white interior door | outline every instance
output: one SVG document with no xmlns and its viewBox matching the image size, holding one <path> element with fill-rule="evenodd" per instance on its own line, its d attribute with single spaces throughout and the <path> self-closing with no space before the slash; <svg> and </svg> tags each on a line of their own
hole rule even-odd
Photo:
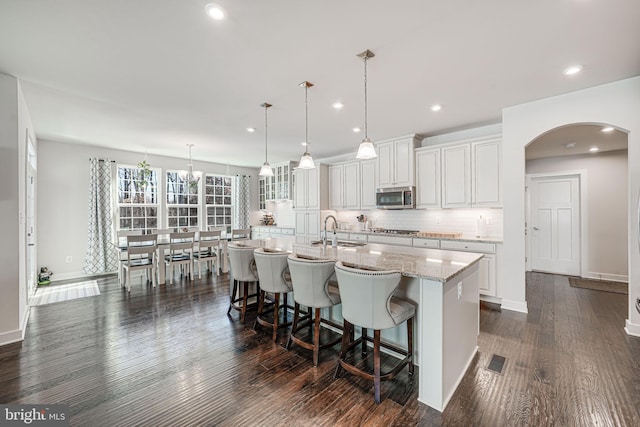
<svg viewBox="0 0 640 427">
<path fill-rule="evenodd" d="M 580 180 L 579 175 L 561 176 L 535 177 L 531 179 L 530 190 L 531 213 L 529 230 L 531 238 L 531 266 L 532 270 L 580 276 Z"/>
<path fill-rule="evenodd" d="M 27 297 L 33 294 L 37 287 L 37 265 L 36 230 L 36 179 L 37 175 L 36 170 L 36 152 L 31 139 L 27 136 L 27 163 L 26 168 L 27 172 L 26 193 L 26 257 Z"/>
</svg>

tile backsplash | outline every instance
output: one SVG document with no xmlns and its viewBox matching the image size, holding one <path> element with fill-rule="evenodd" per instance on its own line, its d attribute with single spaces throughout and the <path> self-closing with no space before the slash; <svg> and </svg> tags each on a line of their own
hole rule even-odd
<svg viewBox="0 0 640 427">
<path fill-rule="evenodd" d="M 357 215 L 364 214 L 370 222 L 371 227 L 425 231 L 452 232 L 460 232 L 466 235 L 475 235 L 477 220 L 481 217 L 486 222 L 485 237 L 502 237 L 503 231 L 503 209 L 473 209 L 456 209 L 422 210 L 415 209 L 403 210 L 382 210 L 338 211 L 336 215 L 339 221 L 349 222 L 354 230 L 358 228 Z"/>
</svg>

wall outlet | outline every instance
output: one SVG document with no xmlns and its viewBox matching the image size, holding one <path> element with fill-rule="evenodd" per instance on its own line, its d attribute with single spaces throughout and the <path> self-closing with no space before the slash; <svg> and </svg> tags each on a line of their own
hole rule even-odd
<svg viewBox="0 0 640 427">
<path fill-rule="evenodd" d="M 72 263 L 72 256 L 66 256 L 65 261 L 67 263 Z"/>
<path fill-rule="evenodd" d="M 461 299 L 463 291 L 463 283 L 461 282 L 459 282 L 457 286 L 457 293 L 458 299 Z"/>
<path fill-rule="evenodd" d="M 436 222 L 436 224 L 440 224 L 441 222 L 441 218 L 440 216 L 436 216 L 435 218 Z"/>
</svg>

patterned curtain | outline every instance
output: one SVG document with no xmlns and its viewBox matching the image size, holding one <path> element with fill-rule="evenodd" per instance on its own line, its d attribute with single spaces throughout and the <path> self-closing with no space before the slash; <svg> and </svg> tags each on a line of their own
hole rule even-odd
<svg viewBox="0 0 640 427">
<path fill-rule="evenodd" d="M 87 251 L 85 259 L 85 265 L 83 270 L 85 274 L 96 274 L 116 271 L 118 267 L 118 261 L 116 253 L 111 245 L 113 240 L 112 207 L 112 199 L 111 195 L 112 177 L 111 161 L 93 158 L 90 161 L 89 210 Z"/>
<path fill-rule="evenodd" d="M 244 229 L 249 228 L 250 193 L 250 176 L 242 175 L 236 175 L 236 187 L 234 204 L 235 208 L 234 228 L 239 229 Z"/>
</svg>

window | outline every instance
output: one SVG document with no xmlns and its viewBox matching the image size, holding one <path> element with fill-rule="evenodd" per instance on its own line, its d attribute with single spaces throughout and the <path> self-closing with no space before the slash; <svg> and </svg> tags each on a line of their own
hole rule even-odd
<svg viewBox="0 0 640 427">
<path fill-rule="evenodd" d="M 199 212 L 198 187 L 199 185 L 197 181 L 188 181 L 178 172 L 167 172 L 167 194 L 166 198 L 167 202 L 167 220 L 168 228 L 184 227 L 199 226 Z"/>
<path fill-rule="evenodd" d="M 205 194 L 206 216 L 207 226 L 226 227 L 227 232 L 230 233 L 232 226 L 232 211 L 233 207 L 232 200 L 232 178 L 226 176 L 206 175 L 205 180 Z"/>
<path fill-rule="evenodd" d="M 120 230 L 133 230 L 142 229 L 144 233 L 150 233 L 152 229 L 158 228 L 158 199 L 157 170 L 150 170 L 146 172 L 134 166 L 118 166 L 117 183 L 118 225 Z"/>
</svg>

